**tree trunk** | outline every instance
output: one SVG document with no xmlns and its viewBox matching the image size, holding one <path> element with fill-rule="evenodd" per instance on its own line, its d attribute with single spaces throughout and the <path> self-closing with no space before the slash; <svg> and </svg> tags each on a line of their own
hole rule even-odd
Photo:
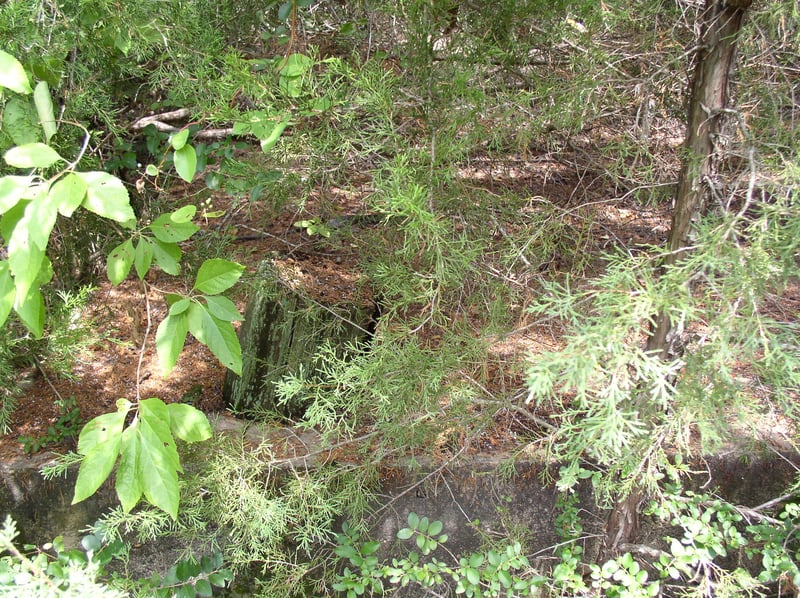
<svg viewBox="0 0 800 598">
<path fill-rule="evenodd" d="M 301 417 L 307 406 L 303 396 L 286 403 L 280 403 L 276 390 L 276 384 L 287 375 L 303 372 L 312 377 L 318 366 L 318 352 L 324 342 L 334 346 L 338 355 L 343 355 L 348 345 L 368 337 L 373 326 L 374 305 L 353 299 L 346 303 L 323 302 L 323 297 L 314 297 L 289 273 L 283 272 L 268 261 L 260 265 L 257 275 L 258 283 L 249 300 L 244 324 L 239 334 L 242 350 L 243 364 L 241 377 L 228 371 L 223 390 L 223 396 L 227 405 L 236 413 L 255 414 L 274 413 L 291 418 Z"/>
<path fill-rule="evenodd" d="M 671 229 L 667 245 L 669 251 L 661 268 L 666 268 L 675 263 L 688 247 L 693 223 L 702 209 L 707 192 L 707 180 L 713 173 L 714 140 L 719 129 L 722 114 L 727 105 L 729 76 L 733 68 L 737 35 L 742 25 L 745 13 L 753 0 L 707 0 L 706 7 L 702 16 L 703 26 L 691 88 L 686 139 L 684 145 L 684 157 L 673 209 Z M 669 348 L 666 338 L 672 325 L 666 311 L 658 314 L 647 345 L 648 351 L 656 352 L 666 359 Z"/>
<path fill-rule="evenodd" d="M 714 141 L 719 130 L 721 117 L 727 105 L 729 76 L 733 68 L 737 35 L 742 25 L 745 13 L 753 0 L 707 0 L 702 16 L 702 31 L 691 85 L 687 129 L 682 167 L 677 188 L 668 245 L 669 252 L 660 267 L 662 272 L 677 262 L 689 246 L 692 226 L 703 207 L 707 193 L 707 181 L 713 173 Z M 612 509 L 606 524 L 603 558 L 611 558 L 617 553 L 619 545 L 631 542 L 638 526 L 638 507 L 645 497 L 644 489 L 637 486 Z M 669 357 L 670 347 L 667 339 L 672 325 L 668 313 L 662 310 L 655 318 L 647 344 L 647 351 L 659 355 L 663 360 Z"/>
</svg>

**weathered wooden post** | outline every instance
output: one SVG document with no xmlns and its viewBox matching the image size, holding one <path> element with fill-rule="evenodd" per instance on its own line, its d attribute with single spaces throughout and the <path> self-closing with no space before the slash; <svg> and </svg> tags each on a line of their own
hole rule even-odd
<svg viewBox="0 0 800 598">
<path fill-rule="evenodd" d="M 275 386 L 281 378 L 300 369 L 311 373 L 319 367 L 317 353 L 321 345 L 327 341 L 343 354 L 347 344 L 368 337 L 374 327 L 374 303 L 358 288 L 356 276 L 343 275 L 336 267 L 322 268 L 291 259 L 263 261 L 258 269 L 256 288 L 248 303 L 244 323 L 239 333 L 243 357 L 242 376 L 238 376 L 229 371 L 225 381 L 223 393 L 227 405 L 236 413 L 250 414 L 271 412 L 290 417 L 300 416 L 308 405 L 301 399 L 289 404 L 279 404 Z"/>
</svg>

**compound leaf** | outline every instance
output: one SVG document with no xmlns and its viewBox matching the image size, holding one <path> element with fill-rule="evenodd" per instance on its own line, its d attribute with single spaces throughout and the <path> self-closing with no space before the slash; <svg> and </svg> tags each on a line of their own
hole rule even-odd
<svg viewBox="0 0 800 598">
<path fill-rule="evenodd" d="M 144 279 L 151 266 L 154 255 L 154 249 L 152 243 L 146 238 L 142 237 L 136 246 L 134 254 L 134 264 L 137 274 L 140 279 Z"/>
<path fill-rule="evenodd" d="M 166 273 L 175 276 L 180 273 L 180 261 L 182 253 L 178 245 L 174 243 L 166 243 L 155 238 L 152 243 L 153 255 L 156 264 Z"/>
<path fill-rule="evenodd" d="M 71 217 L 74 212 L 81 204 L 86 195 L 87 187 L 86 182 L 74 173 L 69 173 L 53 184 L 48 193 L 55 198 L 55 202 L 59 213 L 66 217 Z"/>
<path fill-rule="evenodd" d="M 130 404 L 117 403 L 121 406 L 117 412 L 105 414 L 93 419 L 85 425 L 79 436 L 78 453 L 85 456 L 80 466 L 72 503 L 75 504 L 94 494 L 110 474 L 118 456 L 124 423 Z"/>
<path fill-rule="evenodd" d="M 120 459 L 116 475 L 116 483 L 115 488 L 124 512 L 129 513 L 138 503 L 142 496 L 143 490 L 138 473 L 138 465 L 140 445 L 139 428 L 139 421 L 136 420 L 124 430 L 121 437 L 120 452 Z"/>
<path fill-rule="evenodd" d="M 0 178 L 0 214 L 3 214 L 15 206 L 25 195 L 33 181 L 33 177 L 27 176 L 16 176 L 10 175 Z"/>
<path fill-rule="evenodd" d="M 16 293 L 16 288 L 10 272 L 9 265 L 5 259 L 0 262 L 0 328 L 4 325 L 13 307 Z"/>
<path fill-rule="evenodd" d="M 231 300 L 226 297 L 217 295 L 208 296 L 207 294 L 203 296 L 207 303 L 209 312 L 217 319 L 225 321 L 239 321 L 243 319 L 235 304 Z"/>
<path fill-rule="evenodd" d="M 178 469 L 174 465 L 177 453 L 173 455 L 174 447 L 165 443 L 154 427 L 155 422 L 142 414 L 139 427 L 138 476 L 145 497 L 150 503 L 168 513 L 173 519 L 177 518 L 179 499 Z"/>
</svg>

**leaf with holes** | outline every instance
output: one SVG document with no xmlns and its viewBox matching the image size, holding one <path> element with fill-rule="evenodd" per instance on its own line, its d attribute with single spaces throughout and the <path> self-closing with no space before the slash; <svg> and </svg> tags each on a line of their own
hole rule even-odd
<svg viewBox="0 0 800 598">
<path fill-rule="evenodd" d="M 112 285 L 116 286 L 126 279 L 133 264 L 135 252 L 132 239 L 128 239 L 110 252 L 107 258 L 107 275 Z"/>
<path fill-rule="evenodd" d="M 92 171 L 92 172 L 75 173 L 87 184 L 87 193 L 82 205 L 90 211 L 100 216 L 116 221 L 128 228 L 134 228 L 136 217 L 130 204 L 128 192 L 121 180 L 105 172 Z"/>
<path fill-rule="evenodd" d="M 168 213 L 161 215 L 152 222 L 149 227 L 156 239 L 168 243 L 173 243 L 187 240 L 196 232 L 201 228 L 190 221 L 180 219 L 178 220 L 173 219 L 173 214 Z"/>
<path fill-rule="evenodd" d="M 80 434 L 78 444 L 78 453 L 85 456 L 80 466 L 75 488 L 72 504 L 75 504 L 94 494 L 110 474 L 116 461 L 119 451 L 125 418 L 131 406 L 128 401 L 118 401 L 118 411 L 102 415 L 92 420 L 86 424 Z"/>
</svg>

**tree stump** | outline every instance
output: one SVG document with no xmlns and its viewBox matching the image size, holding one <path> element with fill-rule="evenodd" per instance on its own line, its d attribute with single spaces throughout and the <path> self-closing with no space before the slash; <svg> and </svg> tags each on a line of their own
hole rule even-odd
<svg viewBox="0 0 800 598">
<path fill-rule="evenodd" d="M 332 345 L 339 355 L 344 355 L 348 344 L 367 338 L 374 329 L 374 304 L 365 289 L 359 288 L 357 274 L 341 272 L 337 265 L 327 260 L 301 261 L 289 260 L 262 261 L 257 273 L 257 284 L 247 306 L 244 323 L 239 333 L 243 361 L 241 378 L 229 371 L 224 384 L 223 395 L 226 403 L 232 411 L 246 415 L 275 413 L 292 418 L 301 417 L 308 404 L 301 398 L 281 405 L 276 392 L 276 383 L 286 376 L 301 371 L 312 375 L 318 368 L 318 350 L 325 343 Z"/>
</svg>

